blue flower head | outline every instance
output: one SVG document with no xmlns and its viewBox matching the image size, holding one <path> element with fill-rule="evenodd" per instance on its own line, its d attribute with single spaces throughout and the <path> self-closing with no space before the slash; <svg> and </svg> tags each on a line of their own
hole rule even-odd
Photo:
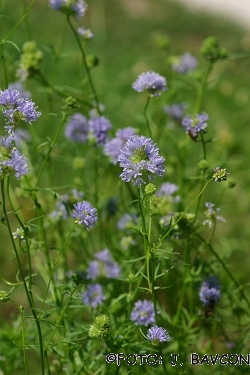
<svg viewBox="0 0 250 375">
<path fill-rule="evenodd" d="M 101 146 L 103 146 L 106 142 L 108 136 L 108 132 L 112 127 L 112 126 L 108 119 L 103 116 L 95 116 L 97 117 L 92 117 L 89 121 L 89 134 L 88 138 L 94 141 L 96 145 Z"/>
<path fill-rule="evenodd" d="M 151 97 L 161 96 L 161 91 L 166 91 L 167 89 L 167 82 L 165 78 L 159 75 L 159 74 L 152 71 L 149 71 L 140 75 L 139 75 L 135 82 L 132 85 L 132 87 L 135 91 L 140 92 L 147 90 Z"/>
<path fill-rule="evenodd" d="M 209 118 L 209 116 L 205 113 L 204 112 L 201 114 L 196 114 L 196 117 L 192 119 L 188 117 L 185 117 L 182 122 L 182 124 L 185 128 L 186 129 L 186 133 L 190 135 L 191 139 L 192 138 L 195 142 L 197 138 L 199 133 L 205 133 L 206 131 L 207 126 L 208 126 L 206 122 Z"/>
<path fill-rule="evenodd" d="M 92 284 L 94 285 L 90 285 L 87 287 L 87 291 L 83 293 L 82 298 L 84 304 L 87 305 L 92 306 L 90 307 L 95 308 L 99 305 L 102 304 L 106 297 L 104 296 L 102 286 L 99 284 Z"/>
<path fill-rule="evenodd" d="M 74 203 L 74 208 L 72 216 L 77 224 L 84 224 L 87 230 L 88 230 L 96 224 L 97 220 L 97 210 L 90 203 L 86 201 L 82 201 L 75 204 Z"/>
<path fill-rule="evenodd" d="M 131 127 L 128 127 L 123 129 L 119 129 L 116 133 L 116 138 L 114 138 L 106 142 L 104 146 L 104 151 L 105 155 L 109 156 L 111 161 L 113 164 L 117 164 L 118 160 L 118 156 L 121 150 L 124 147 L 126 140 L 135 134 L 135 129 Z"/>
<path fill-rule="evenodd" d="M 170 337 L 165 329 L 156 325 L 154 325 L 154 326 L 148 329 L 147 336 L 147 338 L 150 342 L 151 340 L 152 345 L 157 346 L 158 346 L 160 342 L 166 342 L 170 341 Z"/>
<path fill-rule="evenodd" d="M 218 279 L 212 276 L 211 276 L 202 282 L 199 292 L 199 296 L 201 301 L 205 306 L 210 304 L 212 303 L 216 304 L 220 297 L 220 285 Z"/>
<path fill-rule="evenodd" d="M 186 105 L 184 104 L 177 104 L 175 103 L 169 106 L 166 106 L 164 109 L 165 113 L 166 113 L 174 120 L 178 122 L 178 121 L 182 121 L 183 117 L 184 110 L 186 107 Z"/>
<path fill-rule="evenodd" d="M 115 262 L 112 261 L 110 253 L 108 249 L 105 249 L 95 254 L 95 260 L 90 262 L 90 263 L 87 269 L 87 279 L 89 279 L 93 280 L 99 277 L 104 277 L 110 279 L 115 279 L 119 277 L 120 275 L 120 270 L 121 272 L 119 265 Z"/>
<path fill-rule="evenodd" d="M 84 17 L 85 14 L 87 9 L 87 4 L 82 0 L 70 0 L 72 1 L 66 0 L 50 0 L 50 4 L 53 9 L 57 10 L 69 15 L 73 15 L 77 18 L 79 19 L 83 17 Z"/>
<path fill-rule="evenodd" d="M 119 154 L 118 159 L 123 170 L 122 174 L 120 176 L 123 181 L 127 182 L 132 181 L 134 185 L 140 186 L 147 182 L 142 178 L 143 174 L 151 181 L 155 174 L 162 177 L 165 171 L 164 166 L 165 161 L 164 157 L 159 156 L 158 149 L 153 141 L 149 138 L 142 136 L 135 135 L 129 138 L 124 146 L 121 150 Z"/>
<path fill-rule="evenodd" d="M 172 68 L 173 70 L 179 72 L 177 73 L 184 74 L 188 72 L 188 71 L 192 71 L 196 69 L 197 65 L 197 61 L 196 59 L 191 53 L 187 52 L 181 56 L 180 59 L 172 64 Z"/>
<path fill-rule="evenodd" d="M 80 143 L 84 143 L 88 138 L 88 134 L 89 130 L 88 122 L 85 116 L 80 113 L 76 113 L 70 117 L 66 127 L 65 130 L 65 137 L 70 140 L 73 141 Z"/>
<path fill-rule="evenodd" d="M 23 154 L 14 146 L 13 142 L 15 137 L 11 134 L 0 138 L 0 178 L 6 174 L 14 174 L 18 180 L 22 175 L 26 175 L 29 171 L 27 161 Z"/>
<path fill-rule="evenodd" d="M 134 324 L 137 325 L 142 325 L 146 326 L 150 324 L 154 324 L 155 322 L 154 307 L 152 302 L 148 300 L 138 300 L 135 304 L 130 316 L 130 320 L 136 323 Z"/>
</svg>

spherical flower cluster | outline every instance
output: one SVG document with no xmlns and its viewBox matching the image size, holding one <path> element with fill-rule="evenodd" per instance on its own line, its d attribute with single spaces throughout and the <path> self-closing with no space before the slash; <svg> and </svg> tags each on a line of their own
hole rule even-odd
<svg viewBox="0 0 250 375">
<path fill-rule="evenodd" d="M 16 178 L 19 179 L 22 175 L 26 175 L 28 172 L 28 165 L 26 159 L 21 152 L 17 150 L 13 143 L 14 139 L 14 135 L 8 135 L 8 136 L 0 138 L 0 178 L 6 174 L 10 174 L 15 173 Z"/>
<path fill-rule="evenodd" d="M 3 112 L 8 124 L 11 125 L 7 127 L 9 131 L 16 126 L 19 120 L 22 120 L 30 123 L 37 120 L 41 113 L 36 111 L 35 103 L 31 100 L 22 98 L 17 90 L 10 88 L 0 92 L 0 105 L 5 108 Z"/>
<path fill-rule="evenodd" d="M 139 75 L 135 82 L 132 85 L 132 87 L 135 91 L 140 92 L 147 90 L 151 97 L 161 96 L 161 91 L 166 91 L 167 89 L 167 82 L 165 78 L 159 75 L 159 74 L 152 71 L 149 71 L 140 75 Z"/>
<path fill-rule="evenodd" d="M 61 11 L 66 14 L 71 15 L 75 15 L 77 19 L 83 18 L 85 14 L 87 9 L 87 4 L 82 0 L 75 0 L 71 1 L 65 0 L 50 0 L 50 4 L 53 9 Z"/>
<path fill-rule="evenodd" d="M 137 325 L 142 325 L 146 326 L 150 324 L 154 324 L 155 322 L 154 307 L 152 302 L 148 300 L 138 300 L 135 304 L 130 316 L 130 320 L 131 320 L 136 323 L 134 324 Z"/>
<path fill-rule="evenodd" d="M 99 284 L 92 284 L 94 285 L 90 285 L 87 287 L 87 291 L 83 293 L 82 298 L 83 303 L 92 307 L 92 308 L 96 308 L 99 305 L 103 303 L 103 302 L 106 298 L 103 293 L 103 289 L 101 285 Z"/>
<path fill-rule="evenodd" d="M 123 129 L 119 129 L 116 133 L 116 137 L 106 142 L 104 146 L 104 151 L 105 155 L 109 156 L 111 161 L 113 164 L 117 164 L 118 160 L 118 156 L 120 152 L 120 150 L 124 147 L 125 143 L 129 138 L 135 134 L 135 129 L 131 127 L 128 127 Z"/>
<path fill-rule="evenodd" d="M 172 64 L 172 69 L 177 72 L 183 74 L 187 73 L 188 71 L 192 71 L 196 69 L 197 65 L 197 61 L 196 59 L 191 53 L 187 52 L 186 53 L 182 55 L 178 62 Z"/>
<path fill-rule="evenodd" d="M 121 272 L 119 265 L 115 262 L 112 261 L 110 253 L 108 249 L 105 249 L 95 254 L 95 258 L 96 260 L 90 262 L 90 263 L 87 269 L 87 279 L 95 280 L 95 279 L 99 277 L 103 277 L 111 279 L 115 279 L 119 277 L 120 275 L 120 270 Z"/>
<path fill-rule="evenodd" d="M 70 117 L 68 121 L 67 125 L 65 129 L 65 137 L 70 140 L 75 142 L 84 143 L 88 138 L 88 133 L 89 129 L 88 122 L 85 116 L 80 113 L 76 113 Z"/>
<path fill-rule="evenodd" d="M 127 182 L 132 181 L 134 185 L 140 186 L 146 183 L 142 177 L 144 173 L 151 182 L 155 174 L 162 177 L 165 171 L 164 166 L 165 161 L 164 157 L 159 156 L 158 149 L 153 141 L 149 138 L 142 136 L 135 135 L 129 138 L 124 146 L 121 150 L 119 154 L 118 159 L 123 170 L 122 174 L 120 176 L 123 181 Z"/>
<path fill-rule="evenodd" d="M 184 110 L 186 107 L 186 105 L 184 104 L 177 104 L 175 103 L 169 106 L 166 106 L 164 109 L 165 113 L 166 113 L 174 120 L 178 122 L 178 121 L 182 121 L 183 117 Z"/>
<path fill-rule="evenodd" d="M 75 204 L 74 203 L 74 208 L 72 216 L 75 220 L 75 223 L 80 224 L 84 224 L 87 230 L 88 230 L 96 224 L 97 220 L 97 210 L 90 203 L 86 201 L 82 201 Z"/>
<path fill-rule="evenodd" d="M 160 342 L 166 342 L 170 341 L 170 337 L 165 329 L 156 325 L 152 326 L 154 327 L 149 328 L 146 336 L 149 341 L 151 341 L 152 345 L 157 346 L 158 346 Z"/>
<path fill-rule="evenodd" d="M 227 181 L 227 176 L 231 173 L 226 172 L 226 171 L 225 167 L 224 169 L 219 166 L 218 167 L 214 169 L 214 173 L 215 172 L 213 176 L 215 182 L 218 182 Z"/>
<path fill-rule="evenodd" d="M 182 124 L 186 129 L 186 133 L 190 135 L 191 139 L 192 138 L 195 142 L 198 136 L 198 133 L 204 133 L 206 130 L 207 126 L 208 126 L 206 122 L 209 118 L 209 116 L 205 113 L 204 112 L 201 114 L 196 114 L 196 117 L 192 119 L 188 117 L 185 117 L 182 122 Z"/>
<path fill-rule="evenodd" d="M 216 304 L 220 297 L 220 285 L 216 277 L 211 276 L 202 282 L 199 292 L 199 296 L 201 301 L 205 305 Z"/>
<path fill-rule="evenodd" d="M 94 141 L 96 145 L 102 146 L 104 145 L 106 141 L 108 136 L 108 132 L 111 128 L 112 126 L 108 119 L 103 116 L 98 116 L 96 117 L 92 117 L 89 121 L 89 139 Z"/>
</svg>

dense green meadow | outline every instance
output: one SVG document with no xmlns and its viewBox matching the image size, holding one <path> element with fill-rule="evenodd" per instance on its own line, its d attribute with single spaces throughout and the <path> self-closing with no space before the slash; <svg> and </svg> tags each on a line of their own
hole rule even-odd
<svg viewBox="0 0 250 375">
<path fill-rule="evenodd" d="M 70 374 L 74 375 L 161 374 L 247 374 L 248 364 L 195 364 L 190 362 L 190 353 L 198 353 L 201 359 L 204 355 L 249 353 L 250 321 L 249 264 L 250 176 L 249 171 L 250 108 L 250 32 L 222 18 L 188 11 L 173 1 L 163 0 L 89 0 L 85 17 L 78 20 L 53 9 L 47 0 L 0 0 L 1 59 L 0 88 L 2 92 L 17 79 L 17 73 L 24 60 L 24 43 L 35 40 L 39 63 L 28 70 L 28 77 L 22 82 L 41 114 L 32 124 L 21 120 L 17 127 L 30 131 L 30 140 L 21 142 L 20 149 L 28 161 L 29 174 L 18 179 L 4 168 L 4 145 L 0 142 L 1 217 L 0 236 L 0 375 L 41 375 Z M 165 172 L 162 179 L 158 175 L 147 189 L 121 180 L 122 166 L 112 164 L 104 149 L 90 137 L 86 143 L 74 142 L 65 137 L 65 129 L 72 115 L 79 112 L 88 119 L 90 109 L 96 111 L 97 117 L 103 114 L 113 125 L 107 136 L 113 139 L 118 129 L 133 127 L 137 135 L 152 138 L 165 160 Z M 96 279 L 104 289 L 105 299 L 96 306 L 84 302 L 84 294 L 94 278 L 88 277 L 89 266 L 102 249 L 109 249 L 113 266 L 118 265 L 117 277 L 100 272 Z M 154 344 L 146 335 L 150 325 L 135 323 L 131 318 L 136 300 L 152 300 L 155 324 L 165 329 L 172 340 Z M 209 116 L 208 127 L 195 137 L 185 132 L 180 120 L 173 119 L 164 109 L 174 103 L 184 103 L 184 117 L 204 112 Z M 131 89 L 139 74 L 148 71 L 156 72 L 167 79 L 167 90 L 149 100 L 147 108 L 147 94 Z M 107 353 L 154 353 L 164 361 L 156 364 L 130 365 L 124 360 L 120 366 L 107 361 Z M 80 200 L 89 201 L 98 211 L 98 222 L 91 229 L 72 219 L 72 208 Z M 220 284 L 220 297 L 212 306 L 204 304 L 199 297 L 200 285 L 212 275 Z M 187 74 L 179 74 L 172 69 L 174 59 L 188 51 L 198 60 L 197 68 Z M 209 36 L 217 36 L 219 48 L 227 51 L 223 58 L 208 59 L 200 48 Z M 168 182 L 177 185 L 180 198 L 157 195 L 162 184 Z M 82 40 L 73 33 L 81 26 L 92 29 L 94 39 Z M 214 182 L 214 169 L 219 166 L 230 173 L 226 181 Z M 62 198 L 73 189 L 84 194 L 82 199 Z M 205 202 L 212 202 L 221 212 L 206 214 Z M 122 230 L 117 224 L 124 214 L 131 214 L 130 221 Z M 1 137 L 5 136 L 5 117 L 0 113 Z M 54 215 L 61 202 L 67 217 Z M 97 324 L 95 319 L 104 313 L 109 322 Z M 13 234 L 19 226 L 24 237 L 15 239 Z M 179 354 L 177 365 L 170 364 L 174 352 Z M 8 293 L 7 301 L 2 297 L 1 290 Z M 205 219 L 211 219 L 211 226 L 203 224 Z"/>
</svg>

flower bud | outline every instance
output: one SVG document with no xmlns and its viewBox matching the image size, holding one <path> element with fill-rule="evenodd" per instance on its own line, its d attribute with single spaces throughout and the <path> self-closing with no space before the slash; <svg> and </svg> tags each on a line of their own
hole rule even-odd
<svg viewBox="0 0 250 375">
<path fill-rule="evenodd" d="M 145 189 L 145 193 L 148 194 L 153 195 L 155 193 L 156 189 L 155 185 L 151 183 L 150 183 L 146 185 Z"/>
<path fill-rule="evenodd" d="M 204 159 L 202 160 L 198 163 L 198 167 L 199 169 L 204 171 L 208 169 L 209 167 L 209 163 Z"/>
<path fill-rule="evenodd" d="M 96 338 L 100 339 L 108 335 L 110 328 L 110 323 L 109 319 L 107 315 L 106 315 L 103 314 L 96 317 L 95 320 L 94 324 L 90 326 L 88 333 L 90 338 Z"/>
<path fill-rule="evenodd" d="M 8 292 L 4 291 L 1 290 L 0 293 L 0 301 L 4 303 L 5 303 L 9 300 L 9 296 Z"/>
</svg>

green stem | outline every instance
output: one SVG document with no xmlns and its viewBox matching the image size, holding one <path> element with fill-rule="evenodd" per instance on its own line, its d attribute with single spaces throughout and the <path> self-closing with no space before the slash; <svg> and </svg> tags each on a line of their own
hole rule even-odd
<svg viewBox="0 0 250 375">
<path fill-rule="evenodd" d="M 205 172 L 203 169 L 202 174 L 202 175 L 200 187 L 200 190 L 201 192 L 204 186 Z M 197 202 L 195 213 L 195 218 L 197 215 L 199 210 L 201 199 L 201 195 L 200 195 Z"/>
<path fill-rule="evenodd" d="M 27 16 L 30 10 L 33 5 L 35 0 L 32 0 L 29 6 L 26 11 L 26 12 L 22 17 L 15 25 L 11 30 L 2 40 L 2 42 L 7 40 L 9 37 L 15 30 L 18 26 Z"/>
<path fill-rule="evenodd" d="M 224 269 L 236 286 L 239 290 L 243 299 L 245 300 L 249 308 L 250 308 L 250 303 L 244 292 L 243 292 L 241 284 L 236 280 L 221 258 L 219 256 L 208 241 L 207 241 L 201 236 L 196 232 L 193 233 L 202 241 L 202 242 L 206 244 L 212 253 L 217 259 L 221 264 Z"/>
<path fill-rule="evenodd" d="M 77 287 L 76 285 L 71 291 L 66 303 L 56 323 L 56 325 L 45 347 L 45 349 L 46 351 L 48 347 L 58 328 L 58 326 L 63 318 L 63 317 L 71 299 Z"/>
<path fill-rule="evenodd" d="M 207 80 L 211 71 L 213 66 L 213 62 L 209 62 L 208 68 L 203 80 L 202 84 L 199 91 L 195 107 L 194 111 L 194 115 L 200 112 L 202 105 L 206 89 L 207 85 Z"/>
<path fill-rule="evenodd" d="M 91 89 L 95 100 L 96 108 L 98 111 L 99 112 L 100 112 L 99 103 L 98 97 L 95 89 L 91 75 L 90 70 L 87 64 L 86 57 L 80 38 L 78 34 L 72 24 L 69 15 L 67 15 L 67 21 L 75 37 L 79 48 L 82 56 L 83 62 L 86 72 Z"/>
<path fill-rule="evenodd" d="M 206 160 L 206 143 L 203 136 L 202 132 L 200 132 L 201 138 L 203 149 L 203 159 Z"/>
<path fill-rule="evenodd" d="M 145 105 L 144 110 L 143 112 L 147 127 L 149 135 L 149 136 L 152 140 L 152 133 L 150 127 L 149 121 L 147 115 L 147 110 L 149 105 L 150 99 L 150 95 L 148 95 L 147 100 Z"/>
<path fill-rule="evenodd" d="M 188 211 L 196 201 L 202 194 L 205 190 L 211 181 L 215 179 L 212 177 L 206 184 L 204 187 L 199 193 L 196 197 L 188 207 L 182 214 L 175 223 L 168 231 L 158 242 L 156 245 L 156 248 L 160 246 L 161 242 L 168 236 L 173 229 L 178 223 L 182 218 Z"/>
<path fill-rule="evenodd" d="M 76 225 L 77 224 L 74 224 L 69 233 L 58 255 L 55 261 L 51 270 L 49 281 L 47 287 L 43 301 L 41 310 L 43 310 L 44 306 L 48 293 L 51 281 L 53 277 L 54 271 L 58 261 L 65 247 L 68 242 L 73 231 Z"/>
<path fill-rule="evenodd" d="M 59 126 L 55 135 L 50 145 L 50 147 L 45 158 L 38 174 L 38 175 L 35 187 L 37 188 L 38 186 L 43 172 L 49 158 L 51 152 L 54 147 L 60 132 L 64 124 L 65 123 L 68 116 L 69 112 L 65 113 L 64 112 L 63 117 L 60 126 Z"/>
<path fill-rule="evenodd" d="M 41 369 L 42 375 L 45 375 L 44 361 L 43 344 L 40 322 L 37 317 L 35 309 L 36 309 L 34 303 L 31 291 L 28 288 L 24 274 L 19 256 L 13 236 L 6 209 L 6 203 L 4 189 L 4 179 L 2 179 L 1 182 L 2 200 L 4 216 L 10 237 L 18 265 L 21 276 L 25 290 L 26 295 L 35 321 L 38 333 L 39 345 L 41 360 Z"/>
<path fill-rule="evenodd" d="M 4 47 L 2 42 L 0 42 L 0 50 L 2 65 L 4 73 L 5 87 L 6 90 L 8 87 L 8 80 L 7 71 L 5 59 L 4 54 Z"/>
<path fill-rule="evenodd" d="M 28 367 L 27 363 L 27 359 L 25 345 L 25 331 L 24 322 L 23 311 L 23 307 L 21 306 L 20 305 L 19 310 L 21 316 L 22 326 L 22 343 L 23 349 L 24 363 L 25 371 L 27 375 L 29 375 Z"/>
<path fill-rule="evenodd" d="M 28 39 L 31 40 L 32 40 L 32 36 L 31 31 L 28 20 L 28 18 L 26 15 L 25 22 L 27 34 Z M 25 14 L 27 11 L 27 7 L 26 0 L 23 0 L 23 7 Z"/>
</svg>

